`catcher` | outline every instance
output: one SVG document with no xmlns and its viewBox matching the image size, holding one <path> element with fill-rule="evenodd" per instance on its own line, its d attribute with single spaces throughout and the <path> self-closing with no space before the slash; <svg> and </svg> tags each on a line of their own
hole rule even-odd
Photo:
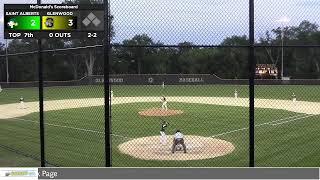
<svg viewBox="0 0 320 180">
<path fill-rule="evenodd" d="M 177 130 L 174 136 L 174 138 L 172 148 L 172 153 L 175 153 L 176 149 L 176 146 L 181 144 L 183 148 L 184 153 L 188 153 L 186 151 L 186 146 L 184 142 L 184 135 L 179 131 L 181 130 Z"/>
</svg>

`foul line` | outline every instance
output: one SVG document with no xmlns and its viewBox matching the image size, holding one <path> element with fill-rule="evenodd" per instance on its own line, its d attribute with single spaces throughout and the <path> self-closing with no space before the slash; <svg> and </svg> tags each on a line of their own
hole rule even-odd
<svg viewBox="0 0 320 180">
<path fill-rule="evenodd" d="M 310 116 L 307 114 L 300 114 L 298 115 L 297 115 L 289 117 L 283 118 L 281 119 L 268 122 L 256 125 L 256 127 L 259 127 L 265 125 L 272 125 L 274 123 L 279 122 L 290 119 L 303 117 Z"/>
<path fill-rule="evenodd" d="M 279 122 L 281 123 L 270 124 L 270 125 L 274 126 L 283 124 L 291 122 L 298 120 L 303 119 L 310 117 L 317 116 L 315 115 L 310 115 L 302 117 L 301 117 L 291 120 L 285 121 Z"/>
<path fill-rule="evenodd" d="M 304 119 L 310 117 L 317 116 L 315 115 L 302 114 L 294 116 L 293 116 L 277 120 L 264 123 L 256 125 L 255 126 L 255 127 L 259 127 L 265 125 L 273 125 L 271 126 L 279 125 L 295 121 L 300 119 Z M 243 128 L 230 131 L 218 134 L 211 136 L 209 137 L 213 137 L 212 138 L 221 136 L 234 133 L 237 132 L 247 130 L 250 128 L 248 127 L 244 128 Z M 289 120 L 287 119 L 291 119 L 293 120 L 285 121 L 283 120 Z M 276 122 L 280 122 L 281 123 L 272 124 Z"/>
<path fill-rule="evenodd" d="M 105 133 L 100 131 L 92 130 L 88 129 L 78 128 L 70 126 L 59 125 L 48 123 L 43 123 L 46 125 L 55 127 L 59 127 L 69 129 L 80 131 L 89 132 L 93 133 L 102 134 L 104 135 Z M 20 118 L 12 118 L 7 116 L 8 118 L 21 121 L 30 122 L 34 123 L 39 124 L 39 122 L 31 120 L 24 119 Z M 112 132 L 111 136 L 119 137 L 127 139 L 132 139 L 134 138 L 130 138 L 125 136 L 114 134 Z"/>
<path fill-rule="evenodd" d="M 293 116 L 284 118 L 277 120 L 272 121 L 256 125 L 255 126 L 255 127 L 259 127 L 265 125 L 271 125 L 273 126 L 280 125 L 298 120 L 307 118 L 315 116 L 318 116 L 316 115 L 300 114 Z M 80 128 L 75 128 L 77 127 L 59 125 L 48 123 L 44 123 L 44 124 L 49 126 L 58 127 L 75 130 L 80 131 L 89 132 L 94 133 L 101 134 L 105 135 L 105 133 L 100 131 L 93 130 Z M 221 136 L 234 133 L 237 132 L 247 130 L 250 128 L 248 127 L 244 128 L 243 128 L 230 131 L 218 134 L 211 136 L 212 138 Z M 14 118 L 8 117 L 8 118 L 22 121 L 35 123 L 39 124 L 40 123 L 36 121 L 19 118 Z M 120 135 L 114 134 L 112 132 L 111 136 L 124 138 L 127 139 L 135 139 L 133 138 L 132 138 Z M 286 120 L 288 121 L 283 121 Z"/>
</svg>

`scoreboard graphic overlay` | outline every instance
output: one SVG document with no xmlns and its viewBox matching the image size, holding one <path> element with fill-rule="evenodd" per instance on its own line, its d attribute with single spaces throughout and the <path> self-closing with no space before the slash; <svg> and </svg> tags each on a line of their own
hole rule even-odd
<svg viewBox="0 0 320 180">
<path fill-rule="evenodd" d="M 42 5 L 28 4 L 4 4 L 4 33 L 5 39 L 16 39 L 33 38 L 38 39 L 61 38 L 71 39 L 74 38 L 78 39 L 87 38 L 98 38 L 100 39 L 104 37 L 104 5 L 77 5 L 55 4 L 46 4 Z"/>
</svg>

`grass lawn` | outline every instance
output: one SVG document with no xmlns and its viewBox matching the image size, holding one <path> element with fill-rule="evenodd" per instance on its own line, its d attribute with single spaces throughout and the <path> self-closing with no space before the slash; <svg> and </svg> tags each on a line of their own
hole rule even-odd
<svg viewBox="0 0 320 180">
<path fill-rule="evenodd" d="M 46 160 L 53 165 L 64 166 L 104 166 L 104 111 L 103 107 L 73 109 L 45 112 L 46 126 Z M 145 108 L 157 107 L 159 103 L 136 103 L 115 105 L 112 109 L 112 134 L 124 136 L 125 137 L 112 136 L 112 163 L 114 167 L 126 167 L 130 166 L 143 167 L 157 167 L 161 166 L 172 167 L 219 167 L 223 166 L 230 167 L 248 167 L 248 151 L 249 137 L 247 129 L 219 136 L 218 138 L 226 140 L 234 144 L 236 150 L 227 156 L 204 160 L 184 161 L 146 161 L 133 158 L 118 151 L 117 146 L 131 138 L 159 135 L 160 118 L 154 117 L 141 117 L 136 113 Z M 256 166 L 320 166 L 320 145 L 319 140 L 320 136 L 318 132 L 320 125 L 317 121 L 319 115 L 275 126 L 269 125 L 256 126 Z M 183 110 L 185 114 L 165 118 L 170 124 L 167 134 L 172 134 L 177 128 L 181 129 L 185 135 L 192 135 L 211 136 L 239 129 L 248 127 L 248 108 L 182 103 L 170 103 L 171 108 Z M 22 151 L 26 154 L 39 157 L 39 133 L 38 114 L 34 113 L 19 119 L 0 120 L 0 142 L 8 147 Z M 171 95 L 178 95 L 182 96 L 202 94 L 213 89 L 218 88 L 211 92 L 214 96 L 220 93 L 226 95 L 228 91 L 233 92 L 234 87 L 226 86 L 207 86 L 203 87 L 193 86 L 179 93 L 176 87 L 168 88 L 166 94 Z M 299 114 L 281 110 L 265 109 L 256 109 L 256 125 L 298 115 Z M 152 91 L 156 95 L 156 91 L 160 91 L 155 87 L 144 88 L 132 85 L 126 92 L 114 86 L 114 90 L 117 95 L 135 96 L 148 96 Z M 16 157 L 16 153 L 7 153 L 5 162 L 10 160 L 12 165 L 29 166 L 28 161 Z M 79 89 L 73 89 L 67 88 L 70 96 L 62 95 L 69 98 L 76 97 L 72 93 L 86 89 L 89 93 L 80 97 L 99 95 L 89 91 L 90 87 L 83 87 Z M 64 91 L 51 89 L 46 94 L 52 93 L 52 99 L 59 98 L 58 93 Z M 266 97 L 272 97 L 265 94 L 260 94 Z M 0 150 L 0 156 L 5 152 Z M 0 166 L 6 165 L 0 161 Z M 198 87 L 200 92 L 195 91 Z"/>
<path fill-rule="evenodd" d="M 111 86 L 114 92 L 114 96 L 124 97 L 135 96 L 204 96 L 229 97 L 233 96 L 236 88 L 240 97 L 248 97 L 248 86 L 230 85 L 202 85 L 194 86 L 186 85 L 184 86 L 168 86 L 164 89 L 159 86 Z M 320 102 L 320 87 L 315 85 L 313 86 L 302 86 L 298 85 L 296 86 L 290 85 L 284 86 L 255 86 L 255 94 L 256 98 L 277 99 L 291 99 L 292 92 L 296 94 L 298 100 L 311 101 Z M 104 93 L 103 86 L 80 86 L 78 87 L 55 87 L 45 88 L 44 92 L 45 100 L 71 99 L 104 97 Z M 26 88 L 24 89 L 4 89 L 0 94 L 0 104 L 17 103 L 20 97 L 23 96 L 26 102 L 34 101 L 38 100 L 38 88 Z"/>
<path fill-rule="evenodd" d="M 40 161 L 35 159 L 34 157 L 30 157 L 22 152 L 16 152 L 18 151 L 13 152 L 14 150 L 8 147 L 0 147 L 0 167 L 39 167 L 41 166 Z"/>
</svg>

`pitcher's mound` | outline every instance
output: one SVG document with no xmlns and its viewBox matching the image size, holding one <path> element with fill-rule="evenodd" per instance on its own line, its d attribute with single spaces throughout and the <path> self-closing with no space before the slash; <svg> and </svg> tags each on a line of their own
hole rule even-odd
<svg viewBox="0 0 320 180">
<path fill-rule="evenodd" d="M 152 136 L 150 137 L 145 137 L 132 140 L 119 145 L 118 147 L 121 152 L 128 155 L 132 156 L 136 158 L 147 160 L 173 160 L 177 161 L 194 160 L 208 159 L 227 155 L 234 151 L 235 148 L 232 143 L 220 139 L 216 139 L 208 137 L 196 136 L 185 136 L 185 142 L 187 149 L 187 154 L 183 153 L 182 149 L 178 149 L 174 154 L 171 151 L 172 146 L 173 138 L 172 136 L 168 137 L 168 141 L 167 145 L 160 144 L 160 136 Z"/>
<path fill-rule="evenodd" d="M 149 109 L 142 111 L 141 111 L 138 113 L 142 116 L 157 116 L 155 117 L 164 116 L 171 116 L 181 114 L 184 112 L 180 110 L 178 110 L 168 109 L 167 111 L 162 109 L 156 108 L 152 108 L 154 109 Z"/>
</svg>

